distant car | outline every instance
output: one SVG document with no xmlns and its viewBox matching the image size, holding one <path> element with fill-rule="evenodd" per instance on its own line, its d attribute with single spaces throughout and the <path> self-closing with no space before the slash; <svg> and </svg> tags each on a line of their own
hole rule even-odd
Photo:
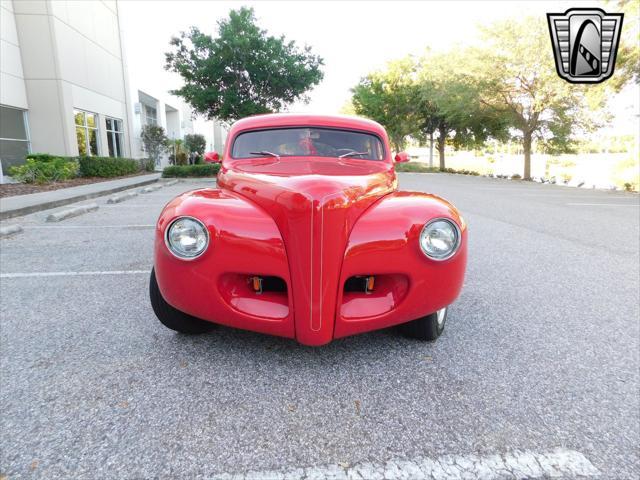
<svg viewBox="0 0 640 480">
<path fill-rule="evenodd" d="M 246 118 L 232 125 L 216 187 L 185 192 L 165 206 L 156 224 L 154 266 L 150 281 L 151 302 L 156 315 L 165 326 L 182 333 L 203 333 L 218 324 L 296 339 L 306 345 L 324 345 L 333 339 L 397 325 L 406 335 L 422 340 L 435 340 L 444 330 L 448 307 L 455 301 L 462 287 L 467 255 L 467 226 L 455 206 L 433 194 L 399 191 L 387 134 L 379 124 L 363 119 L 327 116 L 274 114 Z M 396 154 L 395 161 L 408 161 L 407 153 Z"/>
<path fill-rule="evenodd" d="M 212 152 L 206 152 L 204 155 L 204 162 L 207 163 L 219 163 L 220 161 L 220 157 L 218 153 L 214 151 Z"/>
</svg>

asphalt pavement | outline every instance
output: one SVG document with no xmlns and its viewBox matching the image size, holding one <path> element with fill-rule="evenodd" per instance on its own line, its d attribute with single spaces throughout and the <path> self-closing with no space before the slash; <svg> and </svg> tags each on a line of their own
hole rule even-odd
<svg viewBox="0 0 640 480">
<path fill-rule="evenodd" d="M 153 225 L 164 204 L 182 191 L 213 183 L 185 181 L 111 206 L 105 198 L 94 199 L 100 209 L 56 224 L 44 222 L 53 209 L 2 222 L 3 226 L 20 223 L 24 231 L 0 241 L 0 478 L 121 478 L 322 478 L 546 478 L 558 474 L 559 478 L 637 479 L 640 475 L 640 270 L 640 200 L 637 195 L 444 174 L 400 174 L 401 189 L 435 192 L 458 205 L 469 225 L 469 265 L 463 293 L 450 310 L 444 335 L 435 343 L 418 343 L 389 330 L 342 339 L 320 348 L 303 347 L 293 341 L 222 327 L 205 336 L 182 336 L 163 327 L 154 316 L 148 299 L 148 273 L 152 264 Z M 527 457 L 536 459 L 530 474 L 525 467 Z M 461 475 L 465 461 L 474 464 Z"/>
</svg>

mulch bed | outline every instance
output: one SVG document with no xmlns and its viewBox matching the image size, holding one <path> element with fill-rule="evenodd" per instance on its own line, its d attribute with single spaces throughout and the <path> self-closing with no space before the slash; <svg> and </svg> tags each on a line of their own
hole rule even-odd
<svg viewBox="0 0 640 480">
<path fill-rule="evenodd" d="M 136 174 L 123 176 L 106 178 L 100 177 L 82 177 L 76 178 L 66 181 L 62 181 L 43 185 L 18 183 L 14 184 L 0 184 L 0 198 L 49 191 L 78 186 L 132 177 L 149 174 L 151 172 L 141 172 Z"/>
</svg>

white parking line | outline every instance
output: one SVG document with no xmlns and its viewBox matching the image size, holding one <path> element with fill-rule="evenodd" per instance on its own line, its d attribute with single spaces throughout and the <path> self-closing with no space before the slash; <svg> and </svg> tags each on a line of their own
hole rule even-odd
<svg viewBox="0 0 640 480">
<path fill-rule="evenodd" d="M 636 207 L 636 208 L 640 207 L 640 204 L 622 203 L 567 203 L 567 205 L 572 206 L 604 206 L 627 207 Z"/>
<path fill-rule="evenodd" d="M 158 205 L 153 203 L 143 204 L 121 203 L 119 204 L 107 204 L 103 205 L 103 207 L 108 208 L 121 208 L 125 207 L 134 208 L 156 208 L 161 209 L 165 206 L 163 205 Z M 149 196 L 148 194 L 147 197 Z"/>
<path fill-rule="evenodd" d="M 346 464 L 301 468 L 288 470 L 254 471 L 237 474 L 225 473 L 209 477 L 218 480 L 279 480 L 292 479 L 373 480 L 398 480 L 402 479 L 421 480 L 471 480 L 561 478 L 582 478 L 601 475 L 600 473 L 582 453 L 573 450 L 557 449 L 546 453 L 538 453 L 526 451 L 517 451 L 501 455 L 478 456 L 474 455 L 447 455 L 435 459 L 423 458 L 410 461 L 404 460 L 391 460 L 385 463 L 361 463 L 351 466 Z"/>
<path fill-rule="evenodd" d="M 150 269 L 148 270 L 127 270 L 105 271 L 79 271 L 57 272 L 51 272 L 5 273 L 0 274 L 0 278 L 5 278 L 9 279 L 14 278 L 45 277 L 54 277 L 77 276 L 89 276 L 112 275 L 127 275 L 150 274 Z"/>
<path fill-rule="evenodd" d="M 155 228 L 155 224 L 129 224 L 125 225 L 52 225 L 48 226 L 40 225 L 27 225 L 22 228 L 26 229 L 86 229 L 109 228 L 116 228 L 120 229 L 133 228 Z"/>
</svg>

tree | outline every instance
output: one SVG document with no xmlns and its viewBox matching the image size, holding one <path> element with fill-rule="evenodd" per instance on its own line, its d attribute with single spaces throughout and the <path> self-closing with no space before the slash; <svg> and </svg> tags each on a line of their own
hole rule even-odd
<svg viewBox="0 0 640 480">
<path fill-rule="evenodd" d="M 420 59 L 417 80 L 419 91 L 416 104 L 420 115 L 420 127 L 424 135 L 429 135 L 431 145 L 433 145 L 433 133 L 438 132 L 437 147 L 441 170 L 445 170 L 445 147 L 448 140 L 458 148 L 475 146 L 484 143 L 488 136 L 497 134 L 501 126 L 496 117 L 480 104 L 476 83 L 466 75 L 464 69 L 467 62 L 464 51 L 456 49 L 444 54 L 434 55 L 428 52 Z"/>
<path fill-rule="evenodd" d="M 625 85 L 631 81 L 636 83 L 640 83 L 640 2 L 637 0 L 619 0 L 611 2 L 607 2 L 610 6 L 611 10 L 615 12 L 623 11 L 624 17 L 614 75 L 606 83 L 614 87 L 615 90 L 619 90 Z"/>
<path fill-rule="evenodd" d="M 429 139 L 433 151 L 434 133 L 438 133 L 437 142 L 441 170 L 445 170 L 445 146 L 448 140 L 456 147 L 480 145 L 490 136 L 504 136 L 505 124 L 494 111 L 487 108 L 480 102 L 476 84 L 463 73 L 466 60 L 461 52 L 455 51 L 447 54 L 435 55 L 427 54 L 418 60 L 410 56 L 403 59 L 388 63 L 385 70 L 372 73 L 362 79 L 358 85 L 352 89 L 352 104 L 356 113 L 366 116 L 381 123 L 386 129 L 393 147 L 397 150 L 401 150 L 409 137 L 421 140 Z"/>
<path fill-rule="evenodd" d="M 194 27 L 171 39 L 172 50 L 165 54 L 166 60 L 165 69 L 178 73 L 184 81 L 184 86 L 170 92 L 181 97 L 199 113 L 211 119 L 217 118 L 223 121 L 233 121 L 249 115 L 277 111 L 297 100 L 306 101 L 305 93 L 324 78 L 321 69 L 323 59 L 312 53 L 308 45 L 301 49 L 292 41 L 286 41 L 284 37 L 269 36 L 257 25 L 253 9 L 243 7 L 238 10 L 232 10 L 228 18 L 218 22 L 218 36 L 213 38 Z"/>
<path fill-rule="evenodd" d="M 169 157 L 172 164 L 179 165 L 186 165 L 188 162 L 188 152 L 185 146 L 185 141 L 181 139 L 170 139 L 167 143 L 167 149 L 171 152 Z"/>
<path fill-rule="evenodd" d="M 163 128 L 155 125 L 144 125 L 141 132 L 141 138 L 144 150 L 153 161 L 158 166 L 161 155 L 167 150 L 168 139 Z"/>
<path fill-rule="evenodd" d="M 408 57 L 401 60 L 390 62 L 385 70 L 372 73 L 361 79 L 357 86 L 351 89 L 352 95 L 351 100 L 355 113 L 369 118 L 376 121 L 385 127 L 389 136 L 391 144 L 396 151 L 401 151 L 404 147 L 407 137 L 416 133 L 419 120 L 416 114 L 415 102 L 416 98 L 416 91 L 413 81 L 413 73 L 415 69 L 415 63 L 412 58 Z"/>
<path fill-rule="evenodd" d="M 420 120 L 419 127 L 423 137 L 429 136 L 431 149 L 433 144 L 433 136 L 437 131 L 437 148 L 439 155 L 439 169 L 445 171 L 445 146 L 449 140 L 456 148 L 481 146 L 490 137 L 504 138 L 506 134 L 506 124 L 494 111 L 481 104 L 477 83 L 467 75 L 465 68 L 469 61 L 466 50 L 454 50 L 443 54 L 435 55 L 428 53 L 419 61 L 416 82 L 418 90 L 415 103 Z"/>
<path fill-rule="evenodd" d="M 477 83 L 482 104 L 504 120 L 517 133 L 516 138 L 521 141 L 524 154 L 524 178 L 528 180 L 531 176 L 531 156 L 533 139 L 538 139 L 548 148 L 559 152 L 570 150 L 575 133 L 591 130 L 597 123 L 595 117 L 589 115 L 603 106 L 605 98 L 603 85 L 575 85 L 562 80 L 556 73 L 545 19 L 532 17 L 518 21 L 510 20 L 497 23 L 484 31 L 486 42 L 482 49 L 471 50 L 466 66 L 469 78 Z"/>
<path fill-rule="evenodd" d="M 191 153 L 195 153 L 200 155 L 204 153 L 206 149 L 206 139 L 204 135 L 198 134 L 187 134 L 184 138 L 184 145 L 187 150 Z"/>
</svg>

